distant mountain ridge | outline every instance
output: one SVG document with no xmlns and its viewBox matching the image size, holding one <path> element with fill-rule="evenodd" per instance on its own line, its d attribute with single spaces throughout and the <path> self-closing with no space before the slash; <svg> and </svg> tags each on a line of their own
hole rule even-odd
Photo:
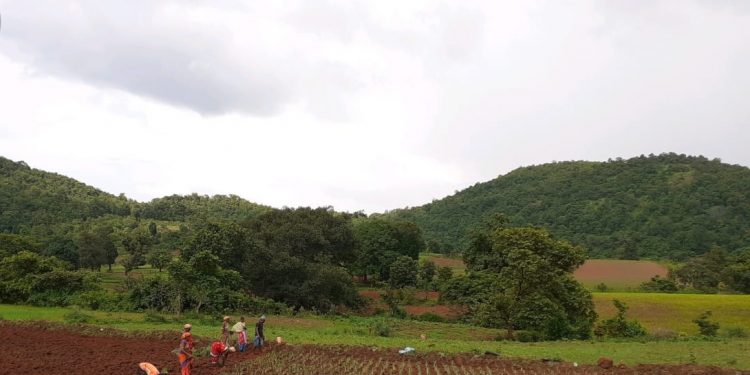
<svg viewBox="0 0 750 375">
<path fill-rule="evenodd" d="M 391 211 L 382 215 L 392 219 L 415 221 L 423 230 L 432 249 L 460 249 L 465 245 L 468 232 L 494 213 L 504 213 L 512 225 L 529 225 L 546 227 L 555 235 L 586 247 L 592 257 L 683 259 L 719 246 L 732 251 L 750 246 L 750 169 L 705 158 L 670 153 L 599 162 L 579 161 L 552 163 L 520 168 L 487 182 L 476 184 L 455 194 L 422 206 Z M 62 175 L 31 168 L 27 164 L 0 157 L 0 232 L 23 233 L 31 228 L 112 215 L 181 222 L 209 220 L 242 220 L 272 209 L 233 195 L 171 195 L 143 203 L 111 194 Z"/>
<path fill-rule="evenodd" d="M 483 220 L 494 213 L 504 213 L 512 225 L 529 225 L 546 227 L 555 235 L 586 247 L 592 257 L 638 258 L 642 257 L 680 259 L 705 252 L 715 246 L 731 251 L 750 246 L 750 168 L 725 164 L 719 160 L 670 153 L 599 162 L 577 161 L 553 163 L 520 168 L 487 182 L 478 183 L 455 194 L 422 206 L 386 212 L 385 216 L 395 219 L 414 221 L 421 226 L 429 243 L 435 248 L 460 249 L 467 243 L 467 231 L 480 225 Z"/>
<path fill-rule="evenodd" d="M 270 207 L 257 204 L 233 195 L 228 196 L 220 195 L 209 196 L 194 194 L 184 196 L 174 195 L 155 199 L 149 202 L 143 203 L 127 198 L 123 195 L 116 196 L 63 175 L 32 168 L 22 161 L 16 162 L 0 156 L 0 232 L 17 233 L 25 232 L 33 227 L 55 225 L 77 220 L 86 220 L 107 215 L 124 216 L 134 215 L 141 218 L 174 221 L 187 221 L 199 219 L 228 220 L 242 220 L 270 209 Z"/>
</svg>

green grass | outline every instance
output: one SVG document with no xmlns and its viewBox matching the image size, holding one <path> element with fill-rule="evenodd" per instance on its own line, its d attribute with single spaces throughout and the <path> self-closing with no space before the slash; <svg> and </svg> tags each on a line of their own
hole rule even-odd
<svg viewBox="0 0 750 375">
<path fill-rule="evenodd" d="M 114 265 L 111 272 L 104 267 L 100 273 L 102 287 L 108 290 L 114 290 L 119 286 L 123 284 L 127 277 L 124 271 L 124 267 L 120 265 Z M 149 265 L 145 265 L 131 271 L 130 275 L 134 277 L 145 276 L 158 273 L 158 270 L 153 268 Z"/>
<path fill-rule="evenodd" d="M 619 362 L 630 364 L 649 363 L 688 363 L 693 357 L 696 363 L 750 369 L 750 357 L 746 354 L 750 347 L 750 339 L 740 339 L 705 341 L 701 340 L 679 341 L 620 342 L 610 341 L 569 341 L 534 343 L 503 342 L 491 340 L 501 331 L 456 324 L 433 323 L 404 320 L 386 320 L 392 331 L 391 337 L 378 337 L 369 329 L 376 320 L 384 318 L 342 317 L 324 317 L 308 316 L 304 317 L 270 316 L 267 322 L 267 333 L 269 337 L 281 336 L 291 344 L 349 345 L 372 345 L 384 347 L 398 347 L 411 346 L 420 351 L 458 352 L 485 351 L 489 350 L 499 352 L 506 356 L 532 358 L 555 358 L 582 363 L 595 363 L 600 356 L 608 356 Z M 176 337 L 184 320 L 169 316 L 169 323 L 154 323 L 146 322 L 142 313 L 110 313 L 97 311 L 85 312 L 97 318 L 97 325 L 120 329 L 126 331 L 174 331 Z M 45 320 L 63 322 L 65 314 L 72 310 L 63 308 L 47 308 L 7 305 L 0 305 L 0 315 L 8 320 Z M 218 336 L 221 324 L 218 320 L 212 324 L 192 320 L 195 335 L 211 339 Z M 421 341 L 419 334 L 427 334 L 427 340 Z"/>
<path fill-rule="evenodd" d="M 694 335 L 698 333 L 697 326 L 692 322 L 700 313 L 709 310 L 713 313 L 712 319 L 720 323 L 722 329 L 733 327 L 741 327 L 750 334 L 750 295 L 722 295 L 688 294 L 640 293 L 594 293 L 594 298 L 600 318 L 608 318 L 616 313 L 611 301 L 617 299 L 626 303 L 629 308 L 626 317 L 638 319 L 649 331 L 661 328 Z"/>
</svg>

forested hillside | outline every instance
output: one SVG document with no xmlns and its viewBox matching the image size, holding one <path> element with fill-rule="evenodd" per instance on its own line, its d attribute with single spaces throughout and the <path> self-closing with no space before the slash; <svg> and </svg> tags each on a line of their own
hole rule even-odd
<svg viewBox="0 0 750 375">
<path fill-rule="evenodd" d="M 26 163 L 12 161 L 0 156 L 0 232 L 19 233 L 32 226 L 53 225 L 74 220 L 99 217 L 108 214 L 125 216 L 130 214 L 133 202 L 125 198 L 112 195 L 65 176 L 30 168 Z"/>
<path fill-rule="evenodd" d="M 721 247 L 731 252 L 750 246 L 750 169 L 742 166 L 724 164 L 718 160 L 674 154 L 664 154 L 599 162 L 561 162 L 520 168 L 485 183 L 480 183 L 446 198 L 418 207 L 387 212 L 388 217 L 413 221 L 423 228 L 429 247 L 435 250 L 461 250 L 466 243 L 468 230 L 479 226 L 484 219 L 495 213 L 504 213 L 511 224 L 546 227 L 555 235 L 586 247 L 590 256 L 630 258 L 644 257 L 682 259 L 705 252 L 714 247 Z"/>
<path fill-rule="evenodd" d="M 173 195 L 142 203 L 127 198 L 123 195 L 116 196 L 62 175 L 31 168 L 24 162 L 16 162 L 0 156 L 0 233 L 28 233 L 35 227 L 48 227 L 94 219 L 109 215 L 123 217 L 132 216 L 137 219 L 145 219 L 180 222 L 211 221 L 221 220 L 240 221 L 250 219 L 270 210 L 270 207 L 259 205 L 233 195 L 218 195 L 210 196 L 194 194 L 184 196 Z"/>
</svg>

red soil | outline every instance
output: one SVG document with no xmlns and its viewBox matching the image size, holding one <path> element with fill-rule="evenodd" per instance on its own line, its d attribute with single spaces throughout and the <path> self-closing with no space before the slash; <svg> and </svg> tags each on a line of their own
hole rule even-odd
<svg viewBox="0 0 750 375">
<path fill-rule="evenodd" d="M 170 374 L 179 374 L 175 355 L 169 352 L 176 346 L 176 339 L 168 340 L 161 337 L 125 337 L 116 331 L 106 330 L 95 336 L 81 334 L 85 329 L 72 332 L 65 328 L 46 327 L 0 323 L 0 374 L 53 374 L 100 375 L 135 374 L 138 361 L 149 361 L 161 368 L 167 367 Z M 411 369 L 456 367 L 483 372 L 489 369 L 492 373 L 521 374 L 551 373 L 563 374 L 750 374 L 750 373 L 709 366 L 684 365 L 680 366 L 658 365 L 641 365 L 634 367 L 618 366 L 606 372 L 594 366 L 573 367 L 570 363 L 546 363 L 542 361 L 521 360 L 482 356 L 462 355 L 447 356 L 435 353 L 400 356 L 393 349 L 375 349 L 367 347 L 325 347 L 305 345 L 305 346 L 274 347 L 270 348 L 280 359 L 292 361 L 303 359 L 295 354 L 312 353 L 324 353 L 327 362 L 340 363 L 338 356 L 346 360 L 377 360 L 377 365 L 384 363 L 389 366 L 378 370 L 390 371 L 397 368 L 389 365 L 402 363 Z M 234 373 L 254 373 L 260 371 L 267 374 L 286 374 L 285 365 L 259 368 L 252 359 L 256 356 L 247 352 L 229 355 L 228 367 L 221 368 L 209 365 L 207 358 L 198 358 L 193 371 L 194 375 L 218 374 L 225 370 Z M 316 374 L 321 372 L 312 371 L 307 373 Z M 285 352 L 293 355 L 285 357 Z M 454 373 L 447 369 L 445 373 Z"/>
<path fill-rule="evenodd" d="M 643 261 L 617 260 L 587 260 L 582 266 L 575 271 L 575 278 L 581 282 L 593 281 L 598 282 L 627 283 L 648 281 L 652 277 L 656 275 L 664 277 L 669 273 L 667 268 L 655 262 Z"/>
<path fill-rule="evenodd" d="M 63 329 L 26 325 L 13 325 L 6 323 L 0 323 L 0 374 L 62 374 L 67 373 L 79 375 L 124 374 L 131 375 L 135 373 L 139 362 L 147 361 L 152 363 L 160 369 L 167 368 L 170 374 L 180 374 L 177 356 L 170 352 L 179 346 L 179 331 L 175 331 L 174 339 L 168 340 L 161 337 L 126 337 L 115 331 L 109 330 L 101 331 L 102 336 L 89 336 Z M 209 364 L 209 358 L 196 358 L 192 374 L 217 374 L 230 368 L 238 362 L 251 359 L 257 355 L 247 352 L 230 354 L 224 368 Z M 207 346 L 209 342 L 197 342 L 196 349 Z"/>
<path fill-rule="evenodd" d="M 410 315 L 416 316 L 421 315 L 427 313 L 431 313 L 445 318 L 452 319 L 456 318 L 462 315 L 464 311 L 461 306 L 443 305 L 428 306 L 418 305 L 408 305 L 403 307 L 406 312 Z"/>
</svg>

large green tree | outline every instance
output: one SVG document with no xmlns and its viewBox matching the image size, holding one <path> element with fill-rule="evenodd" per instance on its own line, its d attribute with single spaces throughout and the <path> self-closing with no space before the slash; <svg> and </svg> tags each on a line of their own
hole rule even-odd
<svg viewBox="0 0 750 375">
<path fill-rule="evenodd" d="M 444 299 L 466 304 L 469 309 L 471 318 L 483 325 L 505 328 L 511 337 L 517 329 L 531 330 L 543 333 L 550 339 L 588 337 L 596 317 L 591 295 L 577 282 L 572 278 L 572 272 L 585 261 L 585 253 L 581 248 L 554 238 L 545 230 L 536 228 L 511 228 L 497 226 L 489 230 L 474 233 L 472 242 L 464 254 L 468 275 L 450 281 L 446 287 Z"/>
<path fill-rule="evenodd" d="M 401 256 L 407 256 L 416 260 L 420 251 L 424 251 L 425 243 L 420 229 L 412 223 L 406 222 L 397 222 L 385 220 L 378 218 L 361 218 L 354 221 L 354 229 L 356 244 L 356 260 L 351 267 L 354 273 L 366 277 L 370 275 L 376 275 L 382 280 L 388 280 L 390 276 L 390 266 Z"/>
</svg>

